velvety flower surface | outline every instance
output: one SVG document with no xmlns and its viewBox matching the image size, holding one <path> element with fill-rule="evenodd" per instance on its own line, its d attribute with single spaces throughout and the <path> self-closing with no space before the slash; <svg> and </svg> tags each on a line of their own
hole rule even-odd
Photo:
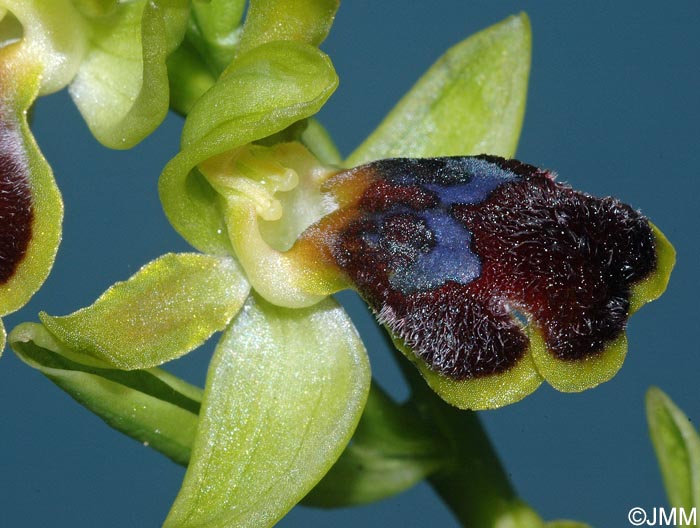
<svg viewBox="0 0 700 528">
<path fill-rule="evenodd" d="M 171 106 L 186 114 L 179 153 L 166 165 L 158 184 L 163 207 L 174 228 L 201 253 L 166 254 L 106 291 L 95 303 L 68 316 L 40 315 L 42 324 L 24 323 L 8 338 L 16 353 L 113 426 L 188 467 L 184 483 L 165 524 L 170 527 L 271 526 L 315 487 L 317 504 L 344 505 L 387 497 L 454 464 L 443 448 L 443 431 L 428 420 L 418 426 L 413 412 L 372 388 L 367 352 L 349 316 L 329 295 L 344 289 L 357 289 L 436 394 L 461 409 L 488 409 L 514 403 L 546 380 L 561 391 L 585 390 L 611 378 L 620 367 L 626 353 L 625 326 L 629 314 L 664 291 L 673 264 L 674 252 L 662 234 L 639 213 L 613 199 L 596 199 L 556 182 L 549 172 L 513 160 L 525 105 L 530 48 L 529 22 L 522 13 L 455 45 L 435 64 L 360 147 L 344 163 L 324 130 L 313 118 L 339 83 L 330 58 L 319 50 L 338 8 L 338 0 L 254 0 L 241 24 L 245 3 L 237 0 L 184 1 L 59 0 L 54 3 L 0 0 L 0 17 L 6 5 L 25 29 L 16 42 L 0 50 L 0 126 L 0 189 L 14 194 L 0 203 L 0 218 L 7 219 L 0 243 L 6 263 L 0 268 L 0 311 L 19 306 L 1 296 L 12 291 L 26 261 L 41 267 L 30 287 L 20 289 L 19 303 L 45 278 L 58 242 L 60 217 L 42 225 L 41 216 L 61 210 L 51 175 L 27 131 L 26 112 L 37 95 L 67 86 L 94 134 L 106 145 L 128 148 L 149 133 L 164 115 L 171 86 Z M 222 329 L 203 392 L 155 367 L 187 353 Z M 531 511 L 514 499 L 494 514 L 507 523 Z M 31 258 L 36 233 L 53 235 L 53 243 L 37 245 L 43 259 Z M 418 378 L 418 389 L 447 409 Z M 341 477 L 320 481 L 332 467 Z M 39 207 L 48 195 L 58 207 Z M 42 44 L 36 35 L 55 35 Z M 377 487 L 377 474 L 389 484 Z"/>
<path fill-rule="evenodd" d="M 303 233 L 299 250 L 311 244 L 313 253 L 338 266 L 401 346 L 438 376 L 468 385 L 471 380 L 498 378 L 527 390 L 536 386 L 540 377 L 548 378 L 548 365 L 558 365 L 562 370 L 579 364 L 581 376 L 564 384 L 553 374 L 553 383 L 563 390 L 583 390 L 613 376 L 624 358 L 624 329 L 632 308 L 661 294 L 660 288 L 638 292 L 638 285 L 664 284 L 673 252 L 664 237 L 639 212 L 613 198 L 598 199 L 557 182 L 551 172 L 518 162 L 493 156 L 381 160 L 334 175 L 323 187 L 337 200 L 339 209 Z M 521 378 L 523 364 L 529 364 L 530 374 Z M 534 355 L 534 368 L 527 358 Z"/>
</svg>

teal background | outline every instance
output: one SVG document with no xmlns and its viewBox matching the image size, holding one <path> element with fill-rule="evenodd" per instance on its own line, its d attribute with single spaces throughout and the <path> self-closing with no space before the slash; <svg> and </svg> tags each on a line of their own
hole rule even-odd
<svg viewBox="0 0 700 528">
<path fill-rule="evenodd" d="M 522 9 L 530 14 L 533 30 L 533 60 L 528 106 L 518 156 L 523 161 L 556 170 L 560 179 L 594 195 L 613 195 L 643 210 L 677 247 L 679 262 L 666 295 L 634 316 L 629 326 L 629 354 L 623 369 L 611 382 L 581 394 L 561 394 L 545 386 L 519 404 L 480 414 L 519 493 L 546 519 L 569 517 L 600 526 L 627 526 L 627 512 L 633 505 L 648 508 L 667 505 L 647 433 L 643 396 L 649 385 L 660 385 L 694 420 L 700 420 L 700 357 L 697 339 L 696 300 L 700 294 L 698 236 L 700 81 L 700 4 L 697 0 L 661 2 L 481 1 L 410 2 L 346 0 L 324 48 L 333 59 L 342 83 L 320 116 L 346 155 L 377 125 L 398 99 L 444 50 L 471 34 Z M 185 471 L 152 451 L 113 431 L 7 350 L 0 363 L 0 527 L 153 527 L 163 521 Z M 181 119 L 171 115 L 157 132 L 130 152 L 108 151 L 93 140 L 65 92 L 39 100 L 32 126 L 42 150 L 53 167 L 66 204 L 64 238 L 52 275 L 28 307 L 4 320 L 8 330 L 23 320 L 35 320 L 39 309 L 62 315 L 90 303 L 109 285 L 134 273 L 142 264 L 168 251 L 188 251 L 187 245 L 170 229 L 157 201 L 156 180 L 163 166 L 177 151 Z M 279 525 L 285 527 L 335 526 L 458 526 L 427 485 L 420 485 L 405 494 L 368 507 L 328 512 L 297 507 Z M 394 396 L 406 395 L 392 359 L 362 305 L 350 296 L 343 296 L 364 333 L 376 377 Z M 176 372 L 201 385 L 210 349 L 205 348 L 176 363 Z"/>
</svg>

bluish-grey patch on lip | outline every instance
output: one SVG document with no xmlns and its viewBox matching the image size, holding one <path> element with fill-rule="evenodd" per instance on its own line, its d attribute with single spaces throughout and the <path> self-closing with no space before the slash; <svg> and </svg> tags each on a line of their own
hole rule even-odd
<svg viewBox="0 0 700 528">
<path fill-rule="evenodd" d="M 468 230 L 447 213 L 441 210 L 432 210 L 415 215 L 423 218 L 435 237 L 436 244 L 429 252 L 419 254 L 415 260 L 407 266 L 397 270 L 389 277 L 390 285 L 405 295 L 434 289 L 450 281 L 464 285 L 468 284 L 479 277 L 481 273 L 481 265 L 479 257 L 470 249 L 472 235 Z"/>
<path fill-rule="evenodd" d="M 421 184 L 427 189 L 435 193 L 439 197 L 441 207 L 448 208 L 455 204 L 478 204 L 487 198 L 489 194 L 502 184 L 521 179 L 518 175 L 502 168 L 490 161 L 477 158 L 450 158 L 444 170 L 457 175 L 461 174 L 470 176 L 461 183 L 457 178 L 453 183 L 433 182 Z"/>
<path fill-rule="evenodd" d="M 429 252 L 418 254 L 411 263 L 394 270 L 389 279 L 392 286 L 406 295 L 421 291 L 434 289 L 450 281 L 463 285 L 469 284 L 480 276 L 481 270 L 480 258 L 471 250 L 472 234 L 451 215 L 451 207 L 456 204 L 477 204 L 485 200 L 496 189 L 505 183 L 519 180 L 520 176 L 486 159 L 458 157 L 429 160 L 432 170 L 425 171 L 425 165 L 414 172 L 410 172 L 411 162 L 402 164 L 402 170 L 388 177 L 397 185 L 418 185 L 435 194 L 439 202 L 437 207 L 426 211 L 409 213 L 424 220 L 434 235 L 436 244 Z M 392 208 L 393 213 L 399 208 Z M 400 208 L 404 213 L 406 208 Z"/>
</svg>

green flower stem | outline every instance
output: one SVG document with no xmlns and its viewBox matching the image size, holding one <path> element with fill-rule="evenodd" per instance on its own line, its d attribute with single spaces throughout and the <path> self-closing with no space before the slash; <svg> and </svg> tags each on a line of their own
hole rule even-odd
<svg viewBox="0 0 700 528">
<path fill-rule="evenodd" d="M 400 367 L 412 391 L 411 403 L 417 413 L 432 424 L 436 432 L 445 439 L 450 461 L 428 479 L 429 483 L 463 526 L 486 528 L 500 526 L 507 517 L 514 526 L 531 527 L 541 526 L 542 522 L 536 514 L 518 498 L 476 412 L 461 410 L 446 403 L 427 386 L 413 366 L 404 360 L 399 352 L 395 352 Z"/>
<path fill-rule="evenodd" d="M 453 464 L 429 478 L 429 482 L 463 526 L 476 526 L 485 527 L 496 526 L 498 519 L 517 502 L 517 497 L 510 483 L 483 427 L 475 412 L 457 410 L 437 401 L 441 405 L 436 413 L 435 420 L 444 430 L 451 443 L 455 453 L 459 453 Z"/>
</svg>

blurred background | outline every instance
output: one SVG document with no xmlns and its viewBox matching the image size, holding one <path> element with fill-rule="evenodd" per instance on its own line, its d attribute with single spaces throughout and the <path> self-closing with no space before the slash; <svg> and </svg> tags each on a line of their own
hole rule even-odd
<svg viewBox="0 0 700 528">
<path fill-rule="evenodd" d="M 641 210 L 675 243 L 679 260 L 666 295 L 634 315 L 629 326 L 629 353 L 623 369 L 611 382 L 581 394 L 562 394 L 544 386 L 520 403 L 480 415 L 518 492 L 546 519 L 572 518 L 600 526 L 626 526 L 629 508 L 667 505 L 647 431 L 643 396 L 650 385 L 659 385 L 693 419 L 700 422 L 700 361 L 695 304 L 700 296 L 698 235 L 700 171 L 700 1 L 652 2 L 471 1 L 422 2 L 347 0 L 341 5 L 333 31 L 323 47 L 333 60 L 342 83 L 319 116 L 345 155 L 352 151 L 421 75 L 451 45 L 521 9 L 530 15 L 533 31 L 533 59 L 528 105 L 518 155 L 521 160 L 558 171 L 560 179 L 596 196 L 613 195 Z M 185 469 L 113 430 L 7 351 L 0 362 L 0 527 L 159 527 L 178 489 Z M 115 152 L 102 147 L 93 139 L 66 93 L 61 93 L 39 100 L 32 129 L 56 176 L 66 204 L 64 238 L 52 275 L 27 307 L 4 320 L 8 331 L 21 321 L 36 320 L 40 309 L 61 316 L 90 303 L 113 282 L 127 278 L 143 264 L 165 252 L 189 250 L 163 216 L 155 187 L 162 166 L 176 153 L 182 119 L 171 115 L 156 133 L 130 152 Z M 279 524 L 285 528 L 321 526 L 458 526 L 428 485 L 420 485 L 409 492 L 377 504 L 350 510 L 323 511 L 297 507 Z M 392 360 L 361 302 L 343 295 L 356 321 L 363 326 L 375 376 L 381 385 L 398 398 L 407 394 Z M 176 363 L 172 369 L 192 382 L 203 384 L 211 347 L 205 347 Z"/>
</svg>

